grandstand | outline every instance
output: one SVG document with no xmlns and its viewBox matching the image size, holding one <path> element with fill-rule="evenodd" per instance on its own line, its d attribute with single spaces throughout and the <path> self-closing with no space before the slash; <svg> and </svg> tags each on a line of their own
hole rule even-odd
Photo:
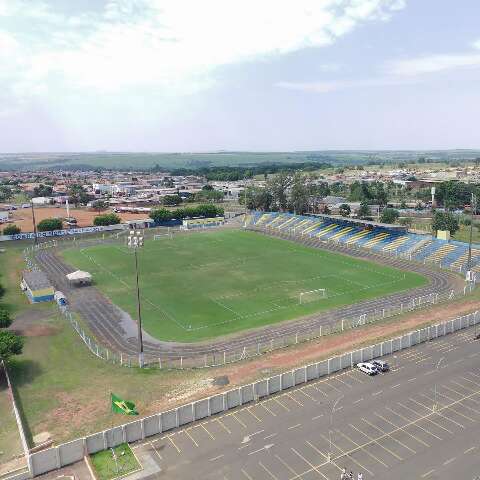
<svg viewBox="0 0 480 480">
<path fill-rule="evenodd" d="M 430 236 L 410 233 L 404 226 L 395 226 L 367 221 L 337 218 L 324 215 L 307 216 L 288 213 L 268 212 L 252 212 L 247 217 L 246 226 L 251 225 L 268 230 L 276 230 L 304 236 L 309 236 L 325 241 L 342 243 L 349 246 L 360 247 L 380 252 L 407 256 L 413 259 L 427 263 L 433 263 L 459 271 L 465 271 L 468 259 L 468 244 L 462 242 L 441 240 Z M 474 271 L 480 272 L 480 244 L 472 247 L 472 263 Z"/>
</svg>

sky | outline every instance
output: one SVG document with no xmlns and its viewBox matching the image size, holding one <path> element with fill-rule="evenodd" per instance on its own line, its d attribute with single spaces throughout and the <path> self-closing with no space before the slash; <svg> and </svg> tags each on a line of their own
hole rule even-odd
<svg viewBox="0 0 480 480">
<path fill-rule="evenodd" d="M 346 149 L 427 149 L 480 148 L 480 0 L 9 0 L 0 0 L 0 152 L 119 151 L 191 152 L 225 150 L 276 151 Z"/>
</svg>

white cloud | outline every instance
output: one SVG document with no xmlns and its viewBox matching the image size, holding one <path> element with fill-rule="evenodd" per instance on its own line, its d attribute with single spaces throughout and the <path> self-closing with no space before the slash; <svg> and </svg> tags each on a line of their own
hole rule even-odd
<svg viewBox="0 0 480 480">
<path fill-rule="evenodd" d="M 403 84 L 412 83 L 412 81 L 390 77 L 381 77 L 376 78 L 353 80 L 319 81 L 309 82 L 286 82 L 288 81 L 277 82 L 275 86 L 286 89 L 291 90 L 318 93 L 329 93 L 335 91 L 353 88 L 365 88 L 391 86 Z"/>
<path fill-rule="evenodd" d="M 7 51 L 14 35 L 18 57 L 24 59 L 20 66 L 13 58 L 0 65 L 3 71 L 8 70 L 10 79 L 14 77 L 19 83 L 33 86 L 32 91 L 42 91 L 46 88 L 93 88 L 107 92 L 122 89 L 141 89 L 147 86 L 167 91 L 191 91 L 211 84 L 211 71 L 220 66 L 283 54 L 308 47 L 320 47 L 328 45 L 363 22 L 388 20 L 393 13 L 406 5 L 403 0 L 264 0 L 203 0 L 109 0 L 103 10 L 71 15 L 56 12 L 45 0 L 0 0 L 0 33 L 4 27 L 0 43 Z"/>
<path fill-rule="evenodd" d="M 480 50 L 480 39 L 479 39 L 475 41 L 474 41 L 472 45 L 474 48 Z"/>
<path fill-rule="evenodd" d="M 480 67 L 480 54 L 472 53 L 461 53 L 457 54 L 441 54 L 429 55 L 413 58 L 396 60 L 388 62 L 385 69 L 390 75 L 407 76 L 415 76 L 446 71 L 458 68 L 475 67 Z"/>
</svg>

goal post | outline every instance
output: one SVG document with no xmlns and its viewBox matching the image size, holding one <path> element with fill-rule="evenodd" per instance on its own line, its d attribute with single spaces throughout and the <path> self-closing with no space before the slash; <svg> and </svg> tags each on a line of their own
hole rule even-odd
<svg viewBox="0 0 480 480">
<path fill-rule="evenodd" d="M 299 304 L 304 304 L 310 302 L 315 301 L 319 299 L 326 298 L 326 289 L 324 288 L 319 288 L 321 289 L 316 289 L 299 293 Z"/>
<path fill-rule="evenodd" d="M 170 227 L 168 227 L 167 231 L 163 233 L 155 234 L 153 236 L 153 240 L 159 240 L 166 237 L 168 238 L 172 238 L 173 234 L 173 230 L 170 229 Z"/>
</svg>

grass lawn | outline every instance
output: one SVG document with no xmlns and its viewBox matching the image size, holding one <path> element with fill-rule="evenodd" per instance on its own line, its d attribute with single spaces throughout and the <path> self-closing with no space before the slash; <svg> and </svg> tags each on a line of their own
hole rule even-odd
<svg viewBox="0 0 480 480">
<path fill-rule="evenodd" d="M 428 281 L 419 275 L 338 254 L 302 246 L 283 240 L 245 231 L 224 230 L 189 234 L 148 241 L 139 253 L 140 277 L 144 328 L 152 335 L 162 340 L 193 342 L 278 322 L 424 285 Z M 135 317 L 136 313 L 136 299 L 133 254 L 124 246 L 100 245 L 83 249 L 68 249 L 63 254 L 70 264 L 92 273 L 96 284 L 113 302 Z M 304 296 L 305 302 L 299 303 L 299 293 L 326 288 L 326 298 L 316 295 Z"/>
<path fill-rule="evenodd" d="M 124 476 L 127 474 L 140 469 L 141 467 L 139 463 L 128 444 L 124 443 L 112 449 L 96 453 L 90 456 L 91 461 L 97 480 L 111 480 L 118 477 Z"/>
</svg>

